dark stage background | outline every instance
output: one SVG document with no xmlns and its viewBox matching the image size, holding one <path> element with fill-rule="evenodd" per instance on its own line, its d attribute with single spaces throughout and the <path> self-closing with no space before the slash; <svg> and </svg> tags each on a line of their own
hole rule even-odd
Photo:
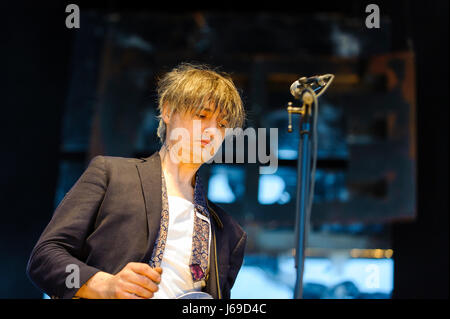
<svg viewBox="0 0 450 319">
<path fill-rule="evenodd" d="M 135 88 L 124 77 L 149 79 L 187 58 L 197 61 L 217 63 L 235 71 L 235 80 L 243 90 L 244 102 L 250 105 L 250 115 L 258 114 L 257 104 L 271 111 L 289 101 L 288 88 L 299 69 L 291 69 L 296 57 L 313 66 L 307 73 L 320 73 L 314 65 L 323 66 L 324 72 L 342 72 L 349 77 L 339 77 L 326 103 L 341 105 L 351 98 L 355 105 L 363 105 L 358 109 L 349 107 L 343 111 L 353 136 L 377 136 L 378 132 L 389 132 L 389 119 L 374 121 L 366 135 L 350 124 L 365 120 L 367 96 L 373 97 L 370 116 L 378 116 L 375 101 L 390 103 L 379 107 L 396 117 L 405 138 L 396 140 L 397 133 L 379 137 L 392 150 L 402 149 L 403 155 L 387 154 L 386 175 L 367 175 L 371 182 L 362 186 L 353 179 L 355 192 L 368 192 L 374 201 L 355 196 L 355 201 L 333 206 L 334 211 L 322 200 L 319 185 L 313 225 L 317 231 L 336 224 L 343 229 L 356 220 L 364 225 L 381 226 L 371 246 L 393 250 L 394 269 L 392 298 L 448 298 L 448 1 L 373 1 L 381 7 L 381 14 L 389 19 L 376 36 L 366 38 L 363 31 L 359 36 L 363 48 L 357 58 L 351 56 L 342 59 L 330 57 L 331 47 L 320 35 L 331 30 L 314 29 L 315 47 L 302 43 L 305 23 L 277 29 L 273 27 L 279 21 L 297 21 L 297 16 L 308 22 L 308 14 L 323 13 L 325 24 L 335 18 L 365 17 L 366 1 L 334 1 L 303 4 L 295 9 L 287 5 L 284 9 L 262 8 L 257 11 L 223 11 L 219 8 L 183 8 L 173 13 L 148 5 L 106 1 L 93 4 L 87 1 L 75 1 L 86 14 L 80 30 L 69 30 L 64 26 L 66 1 L 2 2 L 1 7 L 4 34 L 1 53 L 3 68 L 1 106 L 1 166 L 0 298 L 42 298 L 42 292 L 32 285 L 25 272 L 30 252 L 51 217 L 56 205 L 93 155 L 148 156 L 157 146 L 151 122 L 145 131 L 111 122 L 109 127 L 97 123 L 108 116 L 120 116 L 121 112 L 105 113 L 97 107 L 99 91 L 104 99 L 114 99 L 114 85 L 128 91 L 117 98 L 130 105 L 129 114 L 152 116 L 135 106 L 144 105 L 154 109 L 151 79 L 144 100 L 129 98 Z M 155 39 L 150 59 L 134 51 L 108 49 L 105 35 L 101 17 L 107 16 L 114 21 L 117 12 L 124 12 L 124 19 L 113 28 L 113 37 L 142 30 L 141 36 Z M 248 212 L 263 211 L 262 217 L 252 213 L 237 217 L 250 231 L 292 229 L 290 219 L 273 221 L 269 211 L 282 207 L 244 203 L 242 199 L 229 206 Z M 319 157 L 319 168 L 357 172 L 355 176 L 363 176 L 362 161 L 379 153 L 355 146 L 349 150 L 343 147 L 344 156 Z M 128 144 L 112 133 L 101 138 L 96 128 L 112 132 L 116 128 L 146 137 L 139 148 L 127 149 Z M 194 30 L 188 39 L 181 37 L 182 31 L 168 23 L 175 17 L 198 26 L 200 31 Z M 361 94 L 356 98 L 346 93 L 356 74 L 362 77 L 365 71 L 374 78 L 357 88 Z M 148 13 L 153 18 L 144 29 L 126 18 L 134 12 Z M 250 240 L 249 253 L 262 253 L 268 248 Z M 249 125 L 260 125 L 269 119 L 251 115 Z M 247 178 L 247 189 L 257 189 L 257 179 Z M 399 80 L 406 92 L 388 91 Z M 205 18 L 211 18 L 210 33 L 201 28 Z M 288 175 L 293 162 L 285 158 L 282 163 Z M 371 220 L 370 207 L 384 212 Z M 85 134 L 76 135 L 77 124 L 86 126 Z M 233 22 L 229 30 L 220 25 L 221 21 Z M 154 71 L 139 74 L 139 65 Z M 389 171 L 399 176 L 390 184 Z M 367 214 L 355 212 L 355 207 L 364 207 Z M 78 111 L 81 104 L 93 107 Z M 244 168 L 250 173 L 256 167 L 252 166 Z M 83 117 L 90 115 L 90 121 L 82 122 Z M 375 165 L 384 165 L 382 156 Z M 405 112 L 395 108 L 403 104 Z M 266 75 L 268 82 L 258 81 Z M 89 59 L 96 56 L 98 64 Z"/>
</svg>

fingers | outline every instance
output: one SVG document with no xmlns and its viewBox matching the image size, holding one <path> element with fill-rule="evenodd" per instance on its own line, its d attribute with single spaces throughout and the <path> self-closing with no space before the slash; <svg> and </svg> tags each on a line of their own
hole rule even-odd
<svg viewBox="0 0 450 319">
<path fill-rule="evenodd" d="M 154 270 L 161 267 L 158 267 L 154 269 L 152 268 L 148 264 L 142 263 L 135 263 L 133 262 L 126 265 L 134 272 L 147 277 L 148 278 L 149 278 L 156 283 L 159 284 L 161 280 L 161 273 L 156 270 Z M 162 273 L 162 268 L 161 271 Z"/>
<path fill-rule="evenodd" d="M 143 298 L 147 299 L 153 297 L 153 292 L 146 289 L 138 285 L 131 282 L 122 282 L 121 285 L 121 289 L 122 293 L 127 293 L 133 295 L 139 299 L 143 299 Z M 137 299 L 130 296 L 129 295 L 130 298 L 135 299 Z M 125 298 L 128 294 L 124 294 Z"/>
<path fill-rule="evenodd" d="M 143 275 L 141 275 L 132 271 L 131 271 L 125 275 L 127 280 L 130 282 L 140 286 L 143 288 L 148 290 L 153 293 L 157 291 L 158 289 L 158 285 L 153 281 L 147 277 Z"/>
</svg>

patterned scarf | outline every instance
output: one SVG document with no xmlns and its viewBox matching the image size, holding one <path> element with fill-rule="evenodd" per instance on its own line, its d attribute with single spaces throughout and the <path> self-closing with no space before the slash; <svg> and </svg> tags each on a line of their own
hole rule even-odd
<svg viewBox="0 0 450 319">
<path fill-rule="evenodd" d="M 194 221 L 194 225 L 192 241 L 192 250 L 189 265 L 194 283 L 203 280 L 205 280 L 208 268 L 209 233 L 210 228 L 208 220 L 209 220 L 210 216 L 204 194 L 203 186 L 198 173 L 198 171 L 195 176 L 194 199 L 194 210 L 195 214 Z M 168 230 L 169 220 L 169 212 L 166 185 L 163 171 L 161 175 L 162 181 L 162 208 L 160 228 L 154 247 L 151 259 L 149 263 L 153 267 L 160 267 L 163 257 Z M 197 216 L 198 213 L 205 217 L 205 220 Z"/>
</svg>

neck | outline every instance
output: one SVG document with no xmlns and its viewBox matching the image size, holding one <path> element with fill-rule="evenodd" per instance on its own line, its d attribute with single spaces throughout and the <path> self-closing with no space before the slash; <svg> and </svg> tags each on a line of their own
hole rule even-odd
<svg viewBox="0 0 450 319">
<path fill-rule="evenodd" d="M 169 178 L 181 186 L 190 186 L 194 187 L 194 177 L 201 164 L 185 163 L 180 161 L 176 162 L 172 161 L 170 151 L 165 145 L 160 149 L 159 154 L 161 158 L 161 166 L 165 174 Z"/>
</svg>

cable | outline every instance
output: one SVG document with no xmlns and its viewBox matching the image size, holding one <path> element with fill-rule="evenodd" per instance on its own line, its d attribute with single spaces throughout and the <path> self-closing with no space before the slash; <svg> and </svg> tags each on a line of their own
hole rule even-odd
<svg viewBox="0 0 450 319">
<path fill-rule="evenodd" d="M 314 100 L 313 121 L 311 137 L 311 141 L 312 149 L 310 153 L 312 162 L 310 178 L 309 197 L 307 203 L 307 211 L 308 221 L 311 214 L 312 206 L 314 197 L 315 177 L 317 161 L 318 141 L 317 129 L 318 117 L 318 113 L 319 109 L 318 100 L 316 94 L 313 94 Z M 308 228 L 306 231 L 308 232 Z"/>
<path fill-rule="evenodd" d="M 313 203 L 315 182 L 315 177 L 317 160 L 318 144 L 318 137 L 317 128 L 319 107 L 318 98 L 326 91 L 329 86 L 333 81 L 335 76 L 332 74 L 325 74 L 324 77 L 330 77 L 327 83 L 317 95 L 312 90 L 312 93 L 314 100 L 313 121 L 311 139 L 311 144 L 313 145 L 311 153 L 312 165 L 310 179 L 310 188 L 308 204 L 307 209 L 307 214 L 311 213 Z"/>
</svg>

